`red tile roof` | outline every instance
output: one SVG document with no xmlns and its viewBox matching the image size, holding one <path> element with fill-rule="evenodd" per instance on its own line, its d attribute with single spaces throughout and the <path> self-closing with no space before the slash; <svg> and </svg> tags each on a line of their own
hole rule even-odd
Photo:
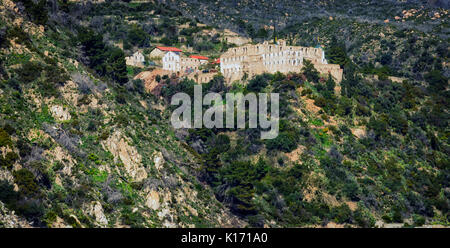
<svg viewBox="0 0 450 248">
<path fill-rule="evenodd" d="M 158 50 L 167 51 L 178 52 L 182 52 L 182 50 L 175 47 L 169 47 L 157 46 L 156 48 L 160 49 Z"/>
<path fill-rule="evenodd" d="M 196 55 L 191 55 L 188 57 L 197 59 L 202 60 L 209 60 L 209 58 L 204 56 Z"/>
</svg>

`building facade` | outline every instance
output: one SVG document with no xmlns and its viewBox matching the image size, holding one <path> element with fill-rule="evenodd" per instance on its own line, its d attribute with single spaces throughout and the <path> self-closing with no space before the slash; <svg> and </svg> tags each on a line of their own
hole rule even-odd
<svg viewBox="0 0 450 248">
<path fill-rule="evenodd" d="M 239 80 L 246 74 L 250 77 L 264 73 L 274 73 L 278 71 L 283 73 L 294 72 L 299 72 L 303 66 L 303 59 L 310 60 L 318 71 L 323 74 L 331 74 L 339 83 L 342 79 L 342 70 L 339 65 L 331 64 L 327 63 L 323 49 L 319 47 L 318 48 L 294 46 L 287 46 L 283 40 L 276 44 L 269 44 L 267 41 L 262 44 L 251 45 L 247 45 L 240 47 L 232 48 L 220 56 L 220 64 L 221 72 L 229 83 L 235 80 Z"/>
<path fill-rule="evenodd" d="M 175 72 L 179 72 L 181 67 L 180 66 L 180 53 L 178 52 L 168 52 L 162 57 L 163 69 L 165 70 Z"/>
<path fill-rule="evenodd" d="M 134 54 L 128 57 L 125 57 L 126 63 L 127 65 L 139 67 L 143 67 L 145 62 L 145 58 L 143 54 L 137 51 Z"/>
<path fill-rule="evenodd" d="M 182 50 L 178 48 L 174 47 L 170 47 L 158 46 L 152 50 L 149 55 L 151 59 L 156 60 L 160 59 L 169 52 L 180 53 L 182 52 Z"/>
<path fill-rule="evenodd" d="M 203 56 L 196 55 L 192 55 L 188 57 L 184 56 L 177 52 L 168 52 L 162 57 L 163 69 L 173 72 L 180 72 L 184 74 L 187 74 L 198 71 L 202 65 L 208 64 L 208 58 Z"/>
</svg>

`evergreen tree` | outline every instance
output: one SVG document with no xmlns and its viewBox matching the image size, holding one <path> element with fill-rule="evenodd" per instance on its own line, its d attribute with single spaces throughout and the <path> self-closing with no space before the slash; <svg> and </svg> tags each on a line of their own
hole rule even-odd
<svg viewBox="0 0 450 248">
<path fill-rule="evenodd" d="M 36 4 L 34 1 L 30 0 L 19 0 L 16 2 L 21 2 L 25 8 L 25 11 L 27 14 L 32 20 L 34 22 L 39 25 L 44 25 L 47 23 L 48 17 L 48 12 L 46 8 L 47 6 L 47 1 L 45 0 L 39 0 Z"/>
<path fill-rule="evenodd" d="M 104 75 L 106 71 L 105 68 L 105 52 L 106 48 L 103 39 L 102 35 L 96 34 L 92 29 L 81 28 L 79 32 L 78 38 L 81 45 L 82 50 L 84 54 L 87 58 L 87 65 L 96 71 L 100 75 Z"/>
<path fill-rule="evenodd" d="M 144 47 L 148 47 L 149 45 L 149 38 L 147 33 L 139 26 L 135 24 L 134 23 L 128 33 L 128 38 L 130 43 L 137 46 Z"/>
<path fill-rule="evenodd" d="M 276 25 L 274 26 L 273 37 L 273 43 L 276 44 L 277 44 L 278 40 L 277 41 L 278 37 L 277 38 L 278 33 L 277 35 Z"/>
<path fill-rule="evenodd" d="M 338 42 L 336 37 L 333 37 L 331 40 L 330 46 L 327 50 L 327 57 L 328 61 L 332 64 L 338 64 L 342 67 L 346 65 L 348 63 L 349 59 L 346 53 L 345 45 L 341 43 Z"/>
<path fill-rule="evenodd" d="M 429 89 L 432 91 L 439 91 L 443 90 L 447 87 L 448 83 L 448 79 L 439 71 L 438 70 L 434 70 L 430 72 L 426 74 L 425 73 L 425 78 L 429 84 Z"/>
<path fill-rule="evenodd" d="M 120 84 L 123 85 L 128 81 L 126 64 L 124 52 L 119 48 L 113 47 L 115 48 L 107 47 L 103 40 L 102 34 L 97 34 L 91 29 L 82 28 L 79 31 L 78 39 L 85 57 L 87 58 L 86 64 L 91 68 L 95 70 L 100 76 L 104 76 L 107 74 L 115 81 Z"/>
<path fill-rule="evenodd" d="M 126 63 L 125 58 L 125 56 L 123 52 L 120 48 L 112 48 L 112 50 L 110 56 L 108 60 L 108 73 L 111 75 L 112 79 L 119 83 L 119 84 L 124 85 L 128 80 Z"/>
<path fill-rule="evenodd" d="M 310 81 L 314 82 L 318 82 L 319 78 L 319 73 L 315 68 L 311 61 L 309 60 L 304 59 L 303 61 L 303 65 L 302 72 L 307 78 Z"/>
<path fill-rule="evenodd" d="M 329 72 L 327 83 L 326 81 L 326 86 L 327 90 L 331 93 L 334 94 L 334 89 L 336 84 L 332 77 L 330 73 Z"/>
</svg>

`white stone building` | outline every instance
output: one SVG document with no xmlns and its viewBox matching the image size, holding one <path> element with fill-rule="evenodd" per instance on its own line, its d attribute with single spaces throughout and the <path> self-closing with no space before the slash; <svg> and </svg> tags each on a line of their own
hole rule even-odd
<svg viewBox="0 0 450 248">
<path fill-rule="evenodd" d="M 178 52 L 170 52 L 172 51 L 168 52 L 162 57 L 163 68 L 164 70 L 177 72 L 181 70 L 180 63 L 180 53 Z"/>
<path fill-rule="evenodd" d="M 278 71 L 284 73 L 301 71 L 304 59 L 310 60 L 319 72 L 325 74 L 330 73 L 339 83 L 342 79 L 342 70 L 339 65 L 329 64 L 327 63 L 323 49 L 320 47 L 311 47 L 287 46 L 283 40 L 276 44 L 269 44 L 267 41 L 262 44 L 251 45 L 247 45 L 230 49 L 220 56 L 220 68 L 221 72 L 227 80 L 229 82 L 240 79 L 246 74 L 250 77 L 267 72 L 274 73 Z"/>
<path fill-rule="evenodd" d="M 182 52 L 182 50 L 178 48 L 174 47 L 170 47 L 158 46 L 156 48 L 152 50 L 150 54 L 150 58 L 153 59 L 159 58 L 160 59 L 166 55 L 166 53 L 171 52 L 178 52 L 178 53 Z"/>
<path fill-rule="evenodd" d="M 130 56 L 125 58 L 126 60 L 126 64 L 131 66 L 142 67 L 143 67 L 145 62 L 145 58 L 143 54 L 138 51 L 137 51 L 132 55 Z"/>
</svg>

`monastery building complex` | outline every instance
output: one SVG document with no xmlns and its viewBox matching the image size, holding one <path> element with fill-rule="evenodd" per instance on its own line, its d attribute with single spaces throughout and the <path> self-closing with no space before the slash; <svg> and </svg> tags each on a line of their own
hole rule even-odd
<svg viewBox="0 0 450 248">
<path fill-rule="evenodd" d="M 239 47 L 231 48 L 220 56 L 216 63 L 220 63 L 220 71 L 228 84 L 236 80 L 240 80 L 245 74 L 250 78 L 256 75 L 266 73 L 274 73 L 278 71 L 282 73 L 295 72 L 300 72 L 303 66 L 304 60 L 309 60 L 321 74 L 330 74 L 339 83 L 342 79 L 343 70 L 336 64 L 328 64 L 325 58 L 324 50 L 320 47 L 315 47 L 287 46 L 285 41 L 279 41 L 278 44 L 269 44 L 267 41 L 261 44 L 249 44 Z M 209 58 L 198 55 L 185 56 L 180 49 L 172 47 L 157 47 L 152 53 L 161 57 L 163 67 L 162 69 L 169 72 L 177 73 L 183 76 L 193 79 L 198 83 L 206 83 L 213 78 L 217 72 L 207 72 L 201 71 L 202 66 L 208 64 Z"/>
<path fill-rule="evenodd" d="M 294 72 L 300 72 L 303 66 L 303 59 L 310 60 L 318 71 L 322 74 L 331 74 L 337 82 L 341 82 L 343 71 L 338 64 L 327 64 L 323 49 L 319 47 L 318 48 L 294 46 L 286 46 L 284 41 L 280 41 L 279 44 L 269 44 L 267 41 L 262 44 L 251 45 L 247 45 L 230 49 L 220 56 L 220 71 L 228 81 L 233 81 L 241 78 L 246 74 L 250 77 L 264 73 L 274 73 L 278 71 L 283 73 Z"/>
</svg>

